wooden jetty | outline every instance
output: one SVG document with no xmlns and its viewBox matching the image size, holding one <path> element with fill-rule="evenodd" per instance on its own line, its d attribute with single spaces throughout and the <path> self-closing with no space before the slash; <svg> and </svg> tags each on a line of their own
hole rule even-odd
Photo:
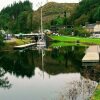
<svg viewBox="0 0 100 100">
<path fill-rule="evenodd" d="M 99 46 L 95 45 L 93 46 L 89 46 L 89 47 L 86 51 L 86 53 L 82 60 L 83 64 L 85 62 L 99 62 L 99 56 L 100 50 Z"/>
<path fill-rule="evenodd" d="M 23 49 L 29 47 L 30 47 L 36 44 L 37 43 L 31 43 L 22 45 L 16 46 L 14 46 L 14 49 Z"/>
</svg>

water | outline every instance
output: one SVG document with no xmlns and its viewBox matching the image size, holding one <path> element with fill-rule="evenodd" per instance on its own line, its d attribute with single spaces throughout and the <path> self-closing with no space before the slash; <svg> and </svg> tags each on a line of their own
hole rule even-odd
<svg viewBox="0 0 100 100">
<path fill-rule="evenodd" d="M 93 75 L 93 70 L 92 66 L 89 71 L 87 67 L 83 67 L 81 61 L 81 60 L 84 55 L 85 47 L 73 46 L 75 47 L 70 46 L 69 47 L 55 48 L 51 48 L 44 50 L 43 48 L 39 50 L 29 50 L 9 51 L 4 51 L 0 52 L 0 100 L 87 100 L 91 95 L 94 91 L 96 86 L 97 86 L 97 82 L 99 79 L 98 75 L 100 73 L 96 71 Z"/>
</svg>

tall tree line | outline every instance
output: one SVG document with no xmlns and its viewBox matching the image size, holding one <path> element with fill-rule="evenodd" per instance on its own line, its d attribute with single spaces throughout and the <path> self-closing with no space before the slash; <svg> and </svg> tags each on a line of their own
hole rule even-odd
<svg viewBox="0 0 100 100">
<path fill-rule="evenodd" d="M 2 9 L 0 13 L 0 29 L 9 30 L 13 33 L 17 33 L 21 32 L 25 33 L 30 32 L 34 30 L 35 30 L 36 27 L 34 27 L 35 22 L 33 22 L 33 16 L 32 3 L 27 0 L 23 2 L 21 2 L 21 1 L 17 3 L 15 1 L 14 3 L 10 5 L 5 8 Z"/>
<path fill-rule="evenodd" d="M 80 24 L 84 25 L 86 23 L 84 22 L 95 23 L 96 21 L 100 21 L 100 0 L 82 0 L 76 8 L 72 15 L 71 19 L 74 23 L 75 24 Z"/>
</svg>

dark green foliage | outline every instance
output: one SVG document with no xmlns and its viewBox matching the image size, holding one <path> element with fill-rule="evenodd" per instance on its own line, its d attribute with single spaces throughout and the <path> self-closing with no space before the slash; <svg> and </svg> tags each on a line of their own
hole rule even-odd
<svg viewBox="0 0 100 100">
<path fill-rule="evenodd" d="M 33 29 L 32 25 L 33 21 L 32 23 L 33 19 L 33 16 L 32 3 L 27 0 L 23 2 L 19 1 L 21 2 L 17 3 L 15 1 L 15 3 L 11 5 L 6 7 L 7 8 L 2 9 L 0 13 L 0 28 L 4 28 L 2 29 L 6 30 L 8 29 L 14 33 L 17 33 L 22 32 L 24 33 L 31 32 Z"/>
<path fill-rule="evenodd" d="M 13 33 L 28 33 L 32 31 L 37 32 L 39 30 L 40 24 L 40 7 L 37 11 L 33 11 L 32 8 L 32 3 L 27 0 L 23 2 L 21 2 L 21 1 L 17 3 L 16 2 L 11 5 L 7 6 L 7 7 L 2 9 L 0 13 L 0 28 L 5 30 L 9 30 L 8 29 Z M 51 2 L 43 6 L 43 28 L 47 28 L 46 29 L 51 27 L 51 22 L 53 26 L 54 25 L 58 25 L 56 26 L 66 25 L 68 20 L 67 21 L 67 16 L 68 18 L 69 14 L 77 4 L 68 4 L 70 3 L 66 4 L 62 4 Z M 51 21 L 52 19 L 52 23 Z"/>
<path fill-rule="evenodd" d="M 0 49 L 4 44 L 3 42 L 4 38 L 4 37 L 1 33 L 0 31 Z"/>
<path fill-rule="evenodd" d="M 95 20 L 100 21 L 100 6 L 96 8 L 95 11 L 93 18 L 93 20 Z"/>
<path fill-rule="evenodd" d="M 73 29 L 74 33 L 75 36 L 79 36 L 84 37 L 90 36 L 90 35 L 89 31 L 88 33 L 86 29 L 80 26 L 81 27 L 76 27 Z"/>
<path fill-rule="evenodd" d="M 63 25 L 64 21 L 64 18 L 59 16 L 58 17 L 51 21 L 51 25 L 59 26 Z"/>
<path fill-rule="evenodd" d="M 79 25 L 80 24 L 84 25 L 86 21 L 91 22 L 89 23 L 93 23 L 97 21 L 100 21 L 100 0 L 82 0 L 77 7 L 75 11 L 72 15 L 71 20 L 72 18 L 74 23 Z"/>
<path fill-rule="evenodd" d="M 59 29 L 58 33 L 62 35 L 66 35 L 66 30 L 64 29 Z"/>
</svg>

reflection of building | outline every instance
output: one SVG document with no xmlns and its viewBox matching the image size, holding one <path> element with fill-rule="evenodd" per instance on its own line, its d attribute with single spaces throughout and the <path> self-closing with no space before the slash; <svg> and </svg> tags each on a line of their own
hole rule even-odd
<svg viewBox="0 0 100 100">
<path fill-rule="evenodd" d="M 92 33 L 100 33 L 100 22 L 97 22 L 93 24 L 86 24 L 86 27 L 87 31 L 91 32 Z"/>
</svg>

